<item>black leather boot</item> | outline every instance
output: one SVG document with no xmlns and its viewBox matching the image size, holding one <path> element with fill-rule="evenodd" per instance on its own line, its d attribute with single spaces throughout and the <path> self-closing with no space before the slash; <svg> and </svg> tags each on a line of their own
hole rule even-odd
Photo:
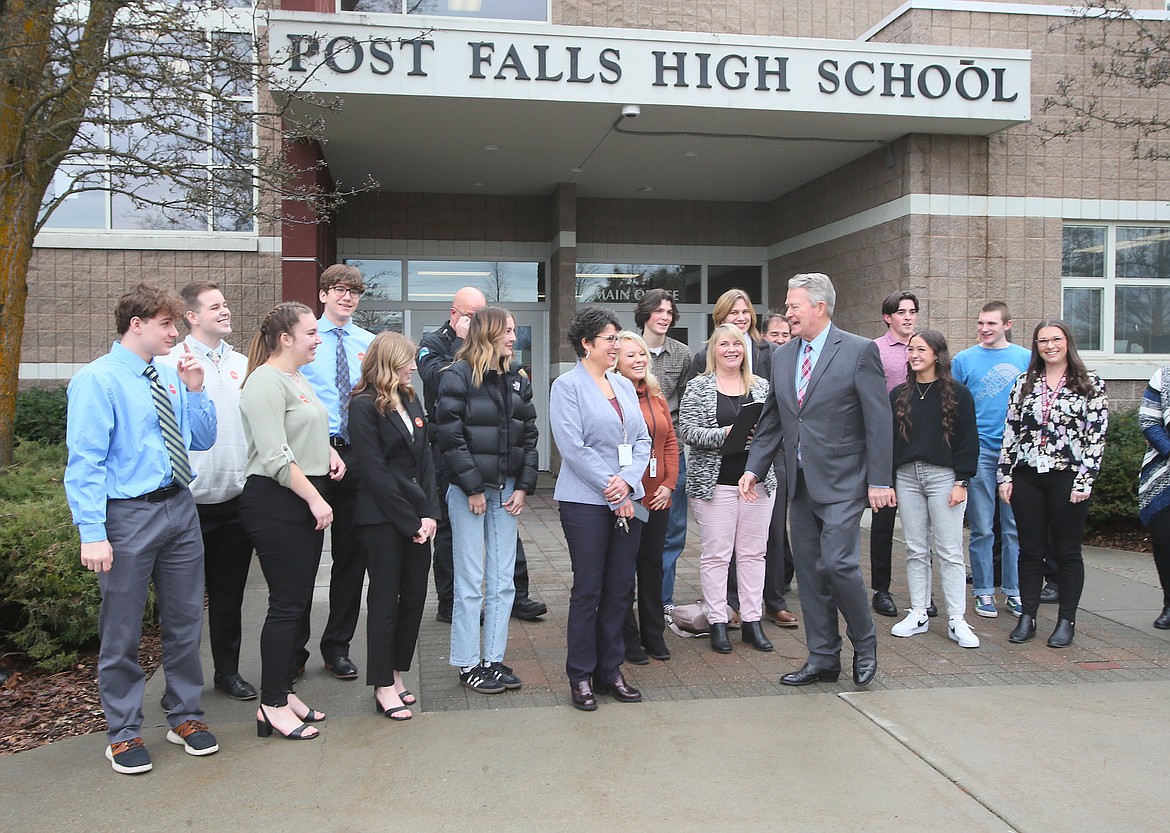
<svg viewBox="0 0 1170 833">
<path fill-rule="evenodd" d="M 1075 623 L 1067 619 L 1059 619 L 1056 627 L 1052 634 L 1047 641 L 1047 646 L 1053 648 L 1064 648 L 1069 646 L 1073 641 L 1075 630 Z"/>
<path fill-rule="evenodd" d="M 742 624 L 742 641 L 760 651 L 766 652 L 770 652 L 774 650 L 774 646 L 765 636 L 759 621 L 749 622 L 745 620 Z"/>
<path fill-rule="evenodd" d="M 731 653 L 732 649 L 728 636 L 728 629 L 726 623 L 711 623 L 709 633 L 711 646 L 714 651 L 725 654 Z"/>
<path fill-rule="evenodd" d="M 1022 614 L 1018 620 L 1016 625 L 1008 637 L 1009 641 L 1016 644 L 1027 642 L 1036 636 L 1036 625 L 1034 617 L 1027 614 Z"/>
<path fill-rule="evenodd" d="M 1153 624 L 1154 628 L 1165 630 L 1170 630 L 1170 605 L 1163 608 L 1161 615 L 1156 618 Z"/>
</svg>

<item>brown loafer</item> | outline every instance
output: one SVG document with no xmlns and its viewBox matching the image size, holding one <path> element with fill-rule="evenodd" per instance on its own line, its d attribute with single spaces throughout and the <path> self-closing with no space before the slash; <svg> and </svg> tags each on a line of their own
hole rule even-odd
<svg viewBox="0 0 1170 833">
<path fill-rule="evenodd" d="M 794 628 L 798 627 L 799 620 L 794 614 L 787 610 L 779 610 L 781 611 L 769 612 L 766 613 L 766 618 L 778 626 L 786 628 Z"/>
<path fill-rule="evenodd" d="M 728 629 L 737 629 L 741 627 L 741 617 L 738 610 L 731 610 L 727 625 Z"/>
<path fill-rule="evenodd" d="M 571 697 L 572 705 L 579 710 L 586 711 L 592 711 L 597 709 L 597 703 L 590 680 L 583 680 L 571 686 Z"/>
</svg>

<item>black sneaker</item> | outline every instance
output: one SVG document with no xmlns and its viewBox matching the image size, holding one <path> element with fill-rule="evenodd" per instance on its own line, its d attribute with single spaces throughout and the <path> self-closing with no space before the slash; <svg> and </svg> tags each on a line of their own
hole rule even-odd
<svg viewBox="0 0 1170 833">
<path fill-rule="evenodd" d="M 481 663 L 467 671 L 459 673 L 459 681 L 462 686 L 484 694 L 496 694 L 504 692 L 506 688 L 496 677 L 494 671 Z"/>
<path fill-rule="evenodd" d="M 513 669 L 501 663 L 492 663 L 485 667 L 489 671 L 494 675 L 494 679 L 501 684 L 508 690 L 519 690 L 522 686 L 521 680 L 514 674 Z"/>
</svg>

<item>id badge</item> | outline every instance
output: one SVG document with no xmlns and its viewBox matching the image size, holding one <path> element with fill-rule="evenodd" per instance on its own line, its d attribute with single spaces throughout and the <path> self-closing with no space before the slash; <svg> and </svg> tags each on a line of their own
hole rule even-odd
<svg viewBox="0 0 1170 833">
<path fill-rule="evenodd" d="M 619 466 L 625 467 L 633 464 L 632 444 L 626 443 L 618 444 L 618 458 Z"/>
<path fill-rule="evenodd" d="M 651 457 L 649 461 L 648 470 L 648 474 L 650 478 L 657 478 L 657 460 L 655 457 Z"/>
<path fill-rule="evenodd" d="M 1047 456 L 1041 456 L 1037 458 L 1036 468 L 1037 472 L 1041 474 L 1048 473 L 1051 468 L 1051 462 Z"/>
</svg>

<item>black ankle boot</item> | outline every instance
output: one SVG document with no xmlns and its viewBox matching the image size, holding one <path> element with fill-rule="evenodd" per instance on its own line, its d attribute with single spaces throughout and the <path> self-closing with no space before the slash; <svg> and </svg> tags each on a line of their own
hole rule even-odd
<svg viewBox="0 0 1170 833">
<path fill-rule="evenodd" d="M 1073 641 L 1075 630 L 1075 622 L 1064 618 L 1058 620 L 1057 626 L 1047 641 L 1048 647 L 1055 648 L 1064 648 L 1069 646 Z"/>
<path fill-rule="evenodd" d="M 1163 608 L 1161 615 L 1156 618 L 1153 624 L 1154 628 L 1165 630 L 1170 630 L 1170 605 Z"/>
<path fill-rule="evenodd" d="M 710 639 L 711 647 L 714 651 L 725 654 L 730 653 L 732 649 L 728 636 L 728 629 L 726 623 L 710 623 Z"/>
<path fill-rule="evenodd" d="M 1010 642 L 1019 644 L 1026 642 L 1035 637 L 1037 628 L 1034 617 L 1027 614 L 1022 614 L 1019 618 L 1015 627 L 1010 634 L 1008 638 Z"/>
<path fill-rule="evenodd" d="M 749 622 L 745 620 L 742 624 L 742 636 L 743 642 L 763 652 L 770 652 L 774 650 L 774 646 L 765 636 L 759 621 Z"/>
</svg>

